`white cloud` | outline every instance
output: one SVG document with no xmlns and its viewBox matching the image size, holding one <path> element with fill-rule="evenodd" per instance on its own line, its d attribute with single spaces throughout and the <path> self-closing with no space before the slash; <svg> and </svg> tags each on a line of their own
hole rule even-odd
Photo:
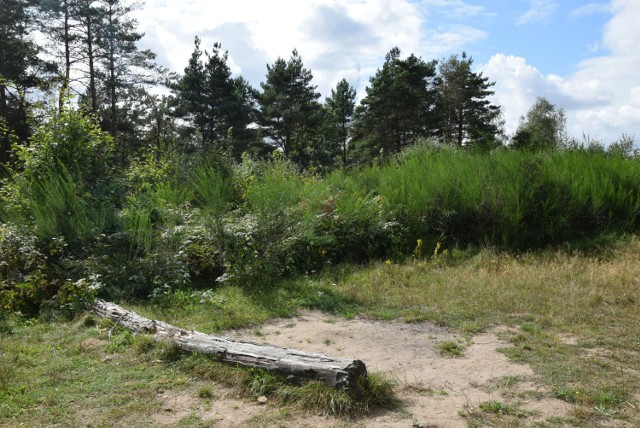
<svg viewBox="0 0 640 428">
<path fill-rule="evenodd" d="M 346 78 L 356 87 L 361 98 L 369 79 L 383 63 L 385 54 L 394 46 L 399 46 L 404 54 L 414 53 L 426 60 L 441 58 L 453 53 L 471 49 L 473 45 L 488 38 L 487 33 L 473 26 L 457 24 L 432 16 L 461 17 L 485 17 L 491 15 L 481 6 L 475 6 L 463 0 L 308 0 L 290 1 L 236 0 L 232 2 L 147 0 L 145 7 L 138 15 L 140 30 L 146 32 L 145 46 L 158 53 L 160 62 L 173 71 L 182 72 L 193 49 L 193 37 L 198 34 L 203 40 L 202 47 L 207 49 L 218 40 L 228 50 L 233 71 L 244 76 L 256 87 L 265 79 L 266 67 L 278 57 L 288 58 L 294 47 L 298 49 L 306 66 L 312 70 L 320 92 L 326 96 L 339 79 Z M 602 40 L 593 46 L 599 54 L 576 65 L 575 72 L 568 76 L 544 74 L 522 57 L 496 54 L 481 67 L 485 75 L 496 82 L 496 102 L 504 107 L 507 130 L 512 133 L 517 126 L 519 117 L 527 111 L 538 96 L 544 96 L 567 112 L 569 131 L 578 137 L 583 133 L 613 140 L 623 131 L 640 134 L 640 74 L 640 56 L 636 53 L 640 38 L 640 0 L 613 0 L 608 3 L 591 3 L 573 11 L 570 16 L 575 17 L 606 10 L 613 15 L 603 30 Z M 556 11 L 557 1 L 531 0 L 529 10 L 520 17 L 520 23 L 549 21 Z"/>
<path fill-rule="evenodd" d="M 202 47 L 207 48 L 217 41 L 227 50 L 234 65 L 234 72 L 241 73 L 256 87 L 265 77 L 267 64 L 273 63 L 277 57 L 289 58 L 293 48 L 297 48 L 306 66 L 312 70 L 315 84 L 325 96 L 341 78 L 347 78 L 358 90 L 362 96 L 368 80 L 383 63 L 385 54 L 394 46 L 398 46 L 404 54 L 414 53 L 428 61 L 460 50 L 486 37 L 486 33 L 469 26 L 438 26 L 429 22 L 427 18 L 429 4 L 445 7 L 454 14 L 477 14 L 484 8 L 470 5 L 463 1 L 427 0 L 425 4 L 408 0 L 325 0 L 289 1 L 238 0 L 223 3 L 204 0 L 189 0 L 177 2 L 162 0 L 147 0 L 144 9 L 136 16 L 140 22 L 140 30 L 148 33 L 142 43 L 159 54 L 160 61 L 171 70 L 182 72 L 193 49 L 193 39 L 196 34 L 202 38 Z"/>
<path fill-rule="evenodd" d="M 570 17 L 575 18 L 579 18 L 590 15 L 604 13 L 609 13 L 612 11 L 610 3 L 590 3 L 573 10 L 570 13 Z"/>
<path fill-rule="evenodd" d="M 481 5 L 473 5 L 461 0 L 422 0 L 423 7 L 428 11 L 434 8 L 439 8 L 444 9 L 444 13 L 448 16 L 454 18 L 463 18 L 474 17 L 486 13 L 485 7 Z"/>
<path fill-rule="evenodd" d="M 513 133 L 517 127 L 519 117 L 529 109 L 537 96 L 542 96 L 566 110 L 569 134 L 579 137 L 584 134 L 612 141 L 623 132 L 640 135 L 640 76 L 637 72 L 640 67 L 640 58 L 637 54 L 637 46 L 640 41 L 640 27 L 636 22 L 640 12 L 640 3 L 635 0 L 613 0 L 612 5 L 613 16 L 604 29 L 603 46 L 609 52 L 605 55 L 591 58 L 578 64 L 576 72 L 566 78 L 550 74 L 544 75 L 523 58 L 501 54 L 496 54 L 482 67 L 482 71 L 492 80 L 496 80 L 496 102 L 503 106 L 508 132 Z"/>
<path fill-rule="evenodd" d="M 517 25 L 523 25 L 533 23 L 549 23 L 556 11 L 558 6 L 554 0 L 530 0 L 530 6 L 529 10 L 519 17 L 516 22 Z"/>
</svg>

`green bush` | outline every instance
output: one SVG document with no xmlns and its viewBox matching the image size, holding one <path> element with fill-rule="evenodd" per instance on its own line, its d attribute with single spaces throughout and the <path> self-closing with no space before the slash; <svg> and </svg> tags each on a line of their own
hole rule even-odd
<svg viewBox="0 0 640 428">
<path fill-rule="evenodd" d="M 54 312 L 70 314 L 85 308 L 87 304 L 91 302 L 95 296 L 97 282 L 94 277 L 89 281 L 83 278 L 75 281 L 61 279 L 56 267 L 64 262 L 60 259 L 66 245 L 62 239 L 53 239 L 47 253 L 44 253 L 37 237 L 30 234 L 28 230 L 10 225 L 0 224 L 0 307 L 4 313 L 18 312 L 26 314 L 34 314 L 44 305 Z"/>
<path fill-rule="evenodd" d="M 0 213 L 0 222 L 4 222 L 0 255 L 3 306 L 13 310 L 31 312 L 46 304 L 56 310 L 79 306 L 80 300 L 85 300 L 87 289 L 81 281 L 86 270 L 78 268 L 78 262 L 91 254 L 94 240 L 114 224 L 115 208 L 122 192 L 117 191 L 120 184 L 118 175 L 111 166 L 112 146 L 110 138 L 100 131 L 96 123 L 78 111 L 65 109 L 61 112 L 55 111 L 34 133 L 28 146 L 15 146 L 18 161 L 1 184 L 0 198 L 4 204 Z"/>
<path fill-rule="evenodd" d="M 243 189 L 244 203 L 242 208 L 231 212 L 223 218 L 219 232 L 224 250 L 224 261 L 227 274 L 221 279 L 232 279 L 251 284 L 272 282 L 272 279 L 297 272 L 305 272 L 322 268 L 326 260 L 326 251 L 327 237 L 318 233 L 320 224 L 319 211 L 324 199 L 326 189 L 322 181 L 316 177 L 301 175 L 290 162 L 277 160 L 252 163 L 251 170 L 243 172 Z"/>
<path fill-rule="evenodd" d="M 201 284 L 211 287 L 216 279 L 250 286 L 276 283 L 282 277 L 317 272 L 334 263 L 417 257 L 454 247 L 487 246 L 516 250 L 591 241 L 603 236 L 637 233 L 640 228 L 640 159 L 633 156 L 627 144 L 613 151 L 573 148 L 548 152 L 464 149 L 424 142 L 380 164 L 336 171 L 324 177 L 301 171 L 279 155 L 260 161 L 245 156 L 238 165 L 219 152 L 204 159 L 183 158 L 179 161 L 148 156 L 135 160 L 123 171 L 112 168 L 113 143 L 92 120 L 73 110 L 53 114 L 35 133 L 30 147 L 17 149 L 19 162 L 0 182 L 0 288 L 2 307 L 24 311 L 47 303 L 67 312 L 90 300 L 97 290 L 111 298 L 145 298 Z"/>
</svg>

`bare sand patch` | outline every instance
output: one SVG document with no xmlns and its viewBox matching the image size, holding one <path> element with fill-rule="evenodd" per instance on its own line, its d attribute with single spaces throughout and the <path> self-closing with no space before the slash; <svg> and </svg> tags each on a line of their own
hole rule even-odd
<svg viewBox="0 0 640 428">
<path fill-rule="evenodd" d="M 510 362 L 498 349 L 508 346 L 491 331 L 468 338 L 451 330 L 423 322 L 409 324 L 396 321 L 374 321 L 363 319 L 345 320 L 314 311 L 305 311 L 295 318 L 276 320 L 257 328 L 231 331 L 228 335 L 245 340 L 363 360 L 370 372 L 385 373 L 398 383 L 396 391 L 403 404 L 402 409 L 395 411 L 379 411 L 360 421 L 346 423 L 337 419 L 292 414 L 285 417 L 275 417 L 272 425 L 267 422 L 277 409 L 222 396 L 214 399 L 208 408 L 197 408 L 197 398 L 182 404 L 174 404 L 173 424 L 193 411 L 204 420 L 216 420 L 215 426 L 320 426 L 391 427 L 426 426 L 444 428 L 463 427 L 467 425 L 461 413 L 470 412 L 484 402 L 493 400 L 516 403 L 523 409 L 534 412 L 529 421 L 543 420 L 551 416 L 568 417 L 567 404 L 559 400 L 539 397 L 544 395 L 534 381 L 534 374 L 529 366 Z M 463 357 L 449 357 L 438 352 L 441 342 L 455 342 L 465 345 Z M 511 379 L 508 386 L 501 387 L 501 379 Z M 166 423 L 168 415 L 160 415 Z"/>
</svg>

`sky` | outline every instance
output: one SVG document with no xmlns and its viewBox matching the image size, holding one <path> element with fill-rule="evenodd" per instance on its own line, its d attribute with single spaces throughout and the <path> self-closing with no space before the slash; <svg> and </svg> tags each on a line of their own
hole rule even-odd
<svg viewBox="0 0 640 428">
<path fill-rule="evenodd" d="M 326 98 L 339 80 L 345 78 L 358 90 L 358 98 L 364 97 L 369 78 L 382 66 L 386 52 L 395 46 L 401 49 L 402 57 L 414 54 L 428 61 L 466 52 L 474 59 L 474 70 L 495 82 L 493 102 L 502 107 L 507 134 L 514 134 L 522 117 L 540 97 L 544 97 L 566 112 L 568 133 L 581 140 L 585 137 L 609 143 L 619 138 L 623 133 L 640 138 L 640 0 L 282 0 L 147 0 L 135 16 L 139 23 L 138 30 L 146 33 L 140 46 L 154 51 L 160 64 L 175 72 L 182 73 L 194 48 L 194 36 L 200 36 L 204 50 L 219 42 L 229 54 L 229 63 L 234 74 L 244 76 L 256 89 L 265 79 L 268 65 L 280 57 L 288 60 L 294 48 L 298 50 L 306 67 L 312 71 L 319 92 Z"/>
</svg>

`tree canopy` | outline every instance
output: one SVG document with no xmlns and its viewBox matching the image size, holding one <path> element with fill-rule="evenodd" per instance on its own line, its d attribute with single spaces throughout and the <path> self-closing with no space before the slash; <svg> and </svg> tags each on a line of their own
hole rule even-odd
<svg viewBox="0 0 640 428">
<path fill-rule="evenodd" d="M 512 140 L 513 148 L 533 150 L 555 149 L 561 147 L 566 141 L 566 117 L 563 109 L 557 107 L 546 99 L 539 96 L 534 104 L 527 113 L 520 118 L 520 124 Z"/>
<path fill-rule="evenodd" d="M 381 66 L 370 79 L 362 98 L 358 102 L 355 87 L 345 78 L 338 79 L 323 102 L 312 73 L 295 48 L 288 59 L 278 58 L 266 67 L 265 79 L 256 90 L 242 75 L 234 75 L 229 64 L 231 55 L 216 41 L 206 50 L 196 35 L 192 53 L 184 70 L 167 78 L 165 71 L 155 63 L 155 53 L 138 47 L 142 37 L 132 13 L 138 6 L 125 0 L 43 0 L 4 0 L 0 29 L 3 42 L 0 46 L 0 119 L 2 123 L 2 163 L 8 163 L 12 144 L 17 141 L 26 146 L 30 135 L 29 114 L 29 91 L 54 89 L 61 111 L 71 96 L 87 112 L 97 117 L 102 129 L 113 137 L 113 158 L 120 167 L 151 150 L 157 156 L 171 152 L 189 154 L 201 151 L 219 151 L 239 160 L 245 151 L 260 157 L 276 149 L 303 169 L 314 168 L 325 171 L 340 165 L 344 167 L 397 153 L 427 137 L 458 146 L 496 147 L 500 131 L 500 108 L 491 103 L 493 81 L 473 70 L 473 60 L 464 53 L 440 60 L 425 60 L 412 53 L 404 57 L 396 46 L 387 53 Z M 163 82 L 172 94 L 162 97 L 149 91 Z M 36 28 L 47 36 L 47 44 L 38 43 L 29 33 Z M 42 53 L 54 61 L 44 61 Z"/>
<path fill-rule="evenodd" d="M 320 123 L 320 105 L 318 101 L 321 95 L 317 91 L 317 86 L 312 84 L 313 74 L 309 69 L 305 68 L 299 53 L 294 49 L 288 61 L 280 57 L 272 64 L 267 66 L 266 81 L 261 83 L 262 92 L 258 97 L 260 108 L 258 119 L 266 135 L 286 156 L 299 161 L 305 158 L 305 147 L 308 139 L 314 135 Z"/>
<path fill-rule="evenodd" d="M 366 95 L 356 110 L 354 128 L 354 142 L 364 157 L 374 156 L 378 153 L 389 154 L 398 152 L 418 139 L 429 135 L 434 127 L 435 116 L 434 112 L 435 92 L 435 61 L 426 62 L 412 54 L 404 60 L 400 58 L 401 50 L 397 46 L 387 53 L 384 64 L 370 80 L 370 84 L 366 89 Z"/>
<path fill-rule="evenodd" d="M 461 56 L 452 55 L 447 59 L 443 59 L 439 65 L 439 75 L 437 81 L 437 107 L 438 119 L 437 134 L 445 141 L 454 143 L 460 146 L 480 140 L 494 140 L 499 132 L 496 121 L 500 113 L 500 108 L 492 104 L 488 98 L 495 93 L 489 89 L 495 84 L 481 74 L 472 71 L 473 59 L 463 52 Z"/>
</svg>

